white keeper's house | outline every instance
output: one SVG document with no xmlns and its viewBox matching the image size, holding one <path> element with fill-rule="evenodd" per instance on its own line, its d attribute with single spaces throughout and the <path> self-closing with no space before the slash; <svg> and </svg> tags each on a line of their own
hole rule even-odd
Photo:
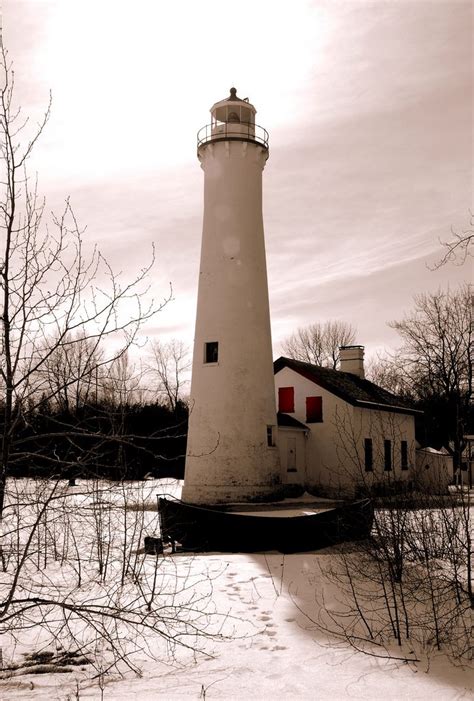
<svg viewBox="0 0 474 701">
<path fill-rule="evenodd" d="M 332 496 L 343 494 L 356 494 L 368 486 L 395 484 L 414 480 L 416 467 L 415 416 L 418 412 L 407 405 L 398 397 L 364 378 L 363 346 L 347 346 L 340 349 L 340 370 L 335 370 L 283 357 L 278 358 L 274 363 L 274 371 L 278 426 L 278 440 L 283 484 L 303 486 L 309 491 Z"/>
</svg>

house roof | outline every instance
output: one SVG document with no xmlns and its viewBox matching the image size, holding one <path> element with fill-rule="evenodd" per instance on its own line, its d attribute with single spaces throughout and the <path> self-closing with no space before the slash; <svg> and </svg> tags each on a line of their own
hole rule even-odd
<svg viewBox="0 0 474 701">
<path fill-rule="evenodd" d="M 375 384 L 354 374 L 314 365 L 304 362 L 280 356 L 274 363 L 274 374 L 286 367 L 289 368 L 352 405 L 370 409 L 390 411 L 398 413 L 421 414 L 419 410 L 412 408 L 408 402 Z"/>
<path fill-rule="evenodd" d="M 277 421 L 278 427 L 298 429 L 306 431 L 310 430 L 309 427 L 286 413 L 278 412 L 277 415 Z"/>
</svg>

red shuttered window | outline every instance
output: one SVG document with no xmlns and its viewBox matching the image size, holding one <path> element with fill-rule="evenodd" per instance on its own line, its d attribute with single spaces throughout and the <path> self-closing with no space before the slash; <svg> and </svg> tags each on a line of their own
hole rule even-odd
<svg viewBox="0 0 474 701">
<path fill-rule="evenodd" d="M 292 413 L 295 411 L 294 404 L 294 387 L 280 387 L 278 391 L 278 411 L 285 413 Z"/>
<path fill-rule="evenodd" d="M 306 397 L 306 422 L 308 423 L 323 422 L 322 405 L 322 397 L 318 396 L 313 396 L 311 397 Z"/>
</svg>

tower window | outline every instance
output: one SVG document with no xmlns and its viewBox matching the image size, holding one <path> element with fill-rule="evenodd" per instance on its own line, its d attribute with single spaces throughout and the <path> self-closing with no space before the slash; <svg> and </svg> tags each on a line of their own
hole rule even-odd
<svg viewBox="0 0 474 701">
<path fill-rule="evenodd" d="M 364 456 L 365 472 L 373 472 L 373 444 L 371 438 L 364 438 Z"/>
<path fill-rule="evenodd" d="M 268 424 L 267 429 L 267 446 L 270 447 L 275 447 L 274 426 Z"/>
<path fill-rule="evenodd" d="M 384 439 L 384 471 L 392 471 L 392 441 L 388 439 Z"/>
<path fill-rule="evenodd" d="M 323 421 L 322 406 L 322 397 L 318 396 L 314 396 L 310 397 L 306 397 L 306 423 L 314 423 Z"/>
<path fill-rule="evenodd" d="M 285 413 L 291 413 L 295 411 L 294 404 L 294 387 L 280 387 L 278 390 L 278 411 Z"/>
<path fill-rule="evenodd" d="M 217 340 L 212 342 L 206 342 L 205 344 L 204 363 L 218 363 L 218 344 Z"/>
</svg>

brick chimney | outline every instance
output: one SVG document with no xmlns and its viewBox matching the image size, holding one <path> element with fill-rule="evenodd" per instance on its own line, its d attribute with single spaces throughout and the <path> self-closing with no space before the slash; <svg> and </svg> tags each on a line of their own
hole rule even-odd
<svg viewBox="0 0 474 701">
<path fill-rule="evenodd" d="M 364 346 L 358 345 L 350 345 L 348 346 L 342 346 L 339 348 L 340 354 L 340 371 L 354 374 L 363 379 L 365 378 L 364 367 Z"/>
</svg>

